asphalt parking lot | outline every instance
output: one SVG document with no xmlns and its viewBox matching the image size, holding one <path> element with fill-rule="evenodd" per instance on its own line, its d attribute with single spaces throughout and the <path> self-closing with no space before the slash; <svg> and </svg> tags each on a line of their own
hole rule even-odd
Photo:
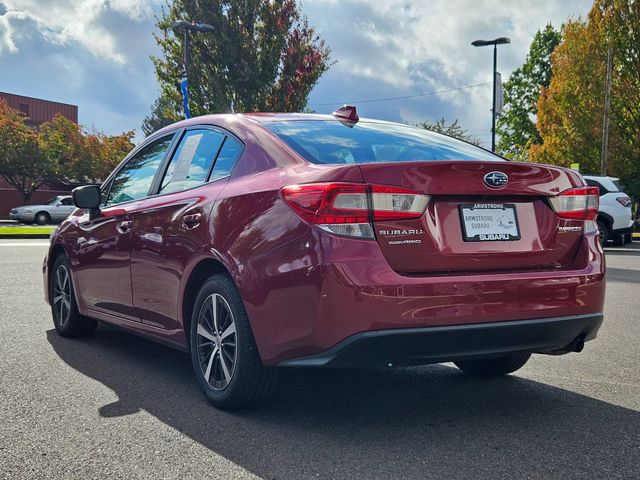
<svg viewBox="0 0 640 480">
<path fill-rule="evenodd" d="M 626 248 L 607 249 L 609 271 L 605 322 L 596 341 L 588 343 L 582 353 L 558 357 L 536 356 L 515 376 L 485 381 L 469 379 L 449 365 L 369 371 L 342 370 L 288 372 L 275 402 L 256 410 L 228 413 L 211 408 L 199 392 L 187 354 L 102 326 L 91 339 L 69 340 L 56 336 L 42 293 L 41 264 L 46 248 L 44 240 L 0 240 L 0 478 L 211 478 L 320 479 L 505 478 L 640 478 L 640 241 Z"/>
</svg>

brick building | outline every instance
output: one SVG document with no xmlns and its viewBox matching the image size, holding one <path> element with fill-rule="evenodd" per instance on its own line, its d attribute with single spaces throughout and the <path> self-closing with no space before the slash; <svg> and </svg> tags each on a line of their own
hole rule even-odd
<svg viewBox="0 0 640 480">
<path fill-rule="evenodd" d="M 10 107 L 24 113 L 28 118 L 27 123 L 35 127 L 51 119 L 57 114 L 61 114 L 77 124 L 78 120 L 78 106 L 8 93 L 0 92 L 0 99 L 5 101 Z M 22 196 L 0 176 L 0 219 L 8 219 L 10 209 L 23 203 Z M 51 182 L 45 184 L 32 195 L 30 203 L 44 203 L 52 197 L 58 195 L 69 194 L 73 186 L 58 182 Z"/>
</svg>

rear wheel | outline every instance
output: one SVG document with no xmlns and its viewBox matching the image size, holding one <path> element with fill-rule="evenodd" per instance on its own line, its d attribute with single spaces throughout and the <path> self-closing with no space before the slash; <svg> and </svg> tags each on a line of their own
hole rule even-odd
<svg viewBox="0 0 640 480">
<path fill-rule="evenodd" d="M 195 302 L 191 324 L 191 352 L 193 367 L 201 389 L 211 403 L 218 408 L 235 409 L 263 403 L 269 399 L 274 391 L 276 378 L 274 368 L 265 367 L 260 359 L 245 309 L 240 295 L 232 280 L 226 275 L 218 274 L 210 277 L 201 288 Z"/>
<path fill-rule="evenodd" d="M 632 243 L 633 239 L 632 237 L 632 233 L 630 233 L 625 235 L 624 242 L 626 244 Z"/>
<path fill-rule="evenodd" d="M 97 321 L 79 314 L 75 298 L 73 282 L 71 277 L 68 259 L 66 255 L 62 254 L 56 258 L 51 272 L 50 291 L 50 298 L 53 321 L 56 330 L 61 336 L 68 337 L 73 337 L 86 336 L 92 334 L 95 330 L 97 326 Z"/>
<path fill-rule="evenodd" d="M 50 217 L 48 213 L 44 212 L 38 212 L 35 216 L 34 221 L 39 225 L 44 225 L 50 222 Z"/>
<path fill-rule="evenodd" d="M 610 236 L 612 237 L 614 246 L 623 246 L 625 243 L 625 235 L 615 233 Z"/>
<path fill-rule="evenodd" d="M 605 223 L 598 219 L 597 223 L 599 231 L 601 243 L 604 246 L 608 243 L 610 236 L 609 228 L 608 227 Z"/>
<path fill-rule="evenodd" d="M 454 362 L 458 368 L 467 374 L 479 377 L 493 377 L 505 375 L 516 371 L 526 364 L 532 354 L 526 353 L 502 357 L 477 360 L 469 360 Z"/>
</svg>

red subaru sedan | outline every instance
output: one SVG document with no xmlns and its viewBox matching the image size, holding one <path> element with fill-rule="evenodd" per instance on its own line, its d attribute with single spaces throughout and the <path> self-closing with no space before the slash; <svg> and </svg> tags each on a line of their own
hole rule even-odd
<svg viewBox="0 0 640 480">
<path fill-rule="evenodd" d="M 473 145 L 408 125 L 360 119 L 353 108 L 342 108 L 333 115 L 291 114 L 209 115 L 176 123 L 150 136 L 129 154 L 100 187 L 88 186 L 74 190 L 75 212 L 55 230 L 43 269 L 46 294 L 58 334 L 69 337 L 92 334 L 101 321 L 190 352 L 197 380 L 208 399 L 217 407 L 236 408 L 267 400 L 279 369 L 286 367 L 399 366 L 453 361 L 463 372 L 478 376 L 505 375 L 522 367 L 533 353 L 552 354 L 580 351 L 596 334 L 603 320 L 605 263 L 597 232 L 598 192 L 572 170 L 544 165 L 511 162 Z"/>
</svg>

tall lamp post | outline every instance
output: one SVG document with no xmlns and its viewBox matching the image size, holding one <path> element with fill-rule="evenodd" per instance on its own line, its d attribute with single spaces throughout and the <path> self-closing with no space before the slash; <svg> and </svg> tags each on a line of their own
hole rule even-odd
<svg viewBox="0 0 640 480">
<path fill-rule="evenodd" d="M 496 87 L 497 65 L 497 45 L 506 44 L 510 44 L 510 39 L 506 37 L 500 37 L 493 40 L 476 40 L 471 43 L 473 46 L 478 47 L 493 45 L 494 48 L 493 53 L 493 89 L 492 112 L 492 135 L 491 150 L 495 152 L 495 128 L 497 112 L 496 111 Z"/>
<path fill-rule="evenodd" d="M 172 28 L 175 30 L 183 30 L 184 46 L 183 51 L 184 51 L 182 76 L 180 84 L 180 89 L 183 99 L 183 107 L 185 118 L 190 118 L 191 116 L 188 100 L 188 67 L 190 59 L 189 50 L 189 32 L 214 32 L 214 28 L 212 25 L 200 23 L 190 22 L 183 20 L 179 20 L 172 23 Z"/>
</svg>

